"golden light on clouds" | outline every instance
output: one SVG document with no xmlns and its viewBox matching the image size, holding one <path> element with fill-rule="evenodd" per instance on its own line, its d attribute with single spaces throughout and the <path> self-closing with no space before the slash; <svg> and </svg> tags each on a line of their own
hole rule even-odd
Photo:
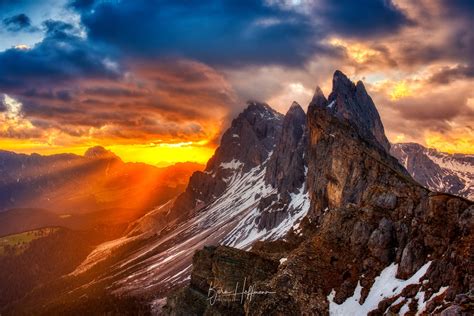
<svg viewBox="0 0 474 316">
<path fill-rule="evenodd" d="M 333 38 L 328 41 L 333 46 L 343 48 L 347 53 L 349 57 L 358 63 L 363 63 L 367 61 L 371 58 L 376 56 L 380 54 L 379 52 L 368 47 L 360 43 L 351 43 L 338 38 Z"/>
<path fill-rule="evenodd" d="M 427 132 L 425 136 L 425 142 L 428 147 L 435 148 L 440 151 L 450 153 L 457 153 L 474 154 L 474 131 L 467 131 L 465 132 L 459 132 L 453 135 L 444 135 L 440 133 Z"/>
<path fill-rule="evenodd" d="M 23 118 L 22 113 L 22 103 L 4 93 L 2 102 L 5 108 L 5 112 L 0 112 L 0 136 L 7 136 L 18 132 L 22 133 L 26 136 L 34 128 L 30 121 Z"/>
<path fill-rule="evenodd" d="M 154 165 L 163 166 L 170 165 L 179 162 L 185 162 L 190 161 L 205 164 L 214 152 L 215 148 L 211 147 L 212 146 L 201 145 L 204 141 L 199 142 L 189 142 L 178 144 L 168 143 L 170 144 L 148 145 L 112 145 L 106 147 L 127 162 L 142 162 Z"/>
<path fill-rule="evenodd" d="M 70 153 L 82 155 L 88 148 L 99 145 L 111 150 L 126 162 L 142 162 L 154 165 L 163 166 L 169 165 L 179 162 L 190 162 L 205 163 L 211 157 L 215 149 L 208 139 L 189 140 L 183 139 L 173 140 L 160 139 L 155 142 L 143 144 L 144 139 L 132 139 L 124 143 L 101 134 L 94 135 L 99 131 L 107 129 L 107 125 L 99 129 L 89 128 L 89 134 L 76 137 L 66 134 L 55 128 L 41 129 L 37 128 L 26 118 L 22 114 L 22 103 L 8 95 L 4 93 L 2 102 L 6 111 L 0 113 L 0 149 L 29 154 L 34 153 L 46 155 L 65 153 Z M 217 125 L 208 128 L 215 134 L 219 132 Z"/>
<path fill-rule="evenodd" d="M 216 149 L 212 146 L 207 144 L 206 140 L 195 142 L 173 143 L 149 144 L 127 144 L 107 145 L 103 146 L 119 156 L 124 162 L 141 162 L 153 165 L 162 166 L 171 165 L 180 162 L 195 162 L 205 164 L 213 154 Z M 0 149 L 7 150 L 25 154 L 38 153 L 44 155 L 50 155 L 64 153 L 69 153 L 81 155 L 89 148 L 98 145 L 103 145 L 99 143 L 86 143 L 82 145 L 65 146 L 27 139 L 18 140 L 6 138 L 0 138 Z"/>
<path fill-rule="evenodd" d="M 381 92 L 387 96 L 391 101 L 396 101 L 408 97 L 413 96 L 415 92 L 422 91 L 423 86 L 421 81 L 416 80 L 408 78 L 408 79 L 397 80 L 391 79 L 386 79 L 380 80 L 376 82 L 372 85 L 375 90 Z"/>
<path fill-rule="evenodd" d="M 411 96 L 412 94 L 412 90 L 405 80 L 403 80 L 394 84 L 389 93 L 390 99 L 393 101 L 395 101 L 405 97 Z"/>
<path fill-rule="evenodd" d="M 405 141 L 406 140 L 406 136 L 403 134 L 399 134 L 395 136 L 395 143 L 401 143 Z"/>
<path fill-rule="evenodd" d="M 31 49 L 31 47 L 25 44 L 20 44 L 13 46 L 14 49 L 21 50 L 27 50 Z"/>
<path fill-rule="evenodd" d="M 470 110 L 474 111 L 474 97 L 472 98 L 468 98 L 467 101 L 467 105 Z"/>
</svg>

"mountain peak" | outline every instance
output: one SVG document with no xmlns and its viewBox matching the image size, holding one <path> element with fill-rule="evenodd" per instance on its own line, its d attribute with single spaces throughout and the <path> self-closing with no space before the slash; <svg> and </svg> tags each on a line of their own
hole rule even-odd
<svg viewBox="0 0 474 316">
<path fill-rule="evenodd" d="M 290 109 L 295 108 L 302 107 L 295 101 L 293 101 L 290 107 Z"/>
<path fill-rule="evenodd" d="M 119 159 L 119 157 L 112 152 L 113 151 L 108 150 L 101 146 L 95 146 L 90 148 L 84 153 L 84 157 L 89 158 L 104 158 Z"/>
<path fill-rule="evenodd" d="M 366 140 L 373 143 L 382 148 L 387 152 L 390 150 L 390 145 L 385 135 L 383 125 L 379 114 L 372 99 L 368 94 L 362 81 L 358 81 L 356 85 L 341 71 L 337 70 L 334 74 L 332 91 L 328 98 L 329 106 L 333 111 L 333 115 L 355 127 L 361 136 Z"/>
<path fill-rule="evenodd" d="M 340 70 L 336 70 L 333 76 L 333 91 L 340 91 L 338 90 L 347 91 L 354 90 L 355 86 L 353 82 L 342 72 Z"/>
<path fill-rule="evenodd" d="M 279 136 L 276 147 L 268 165 L 266 177 L 268 183 L 278 188 L 280 194 L 284 195 L 288 193 L 296 193 L 301 187 L 304 182 L 305 176 L 305 170 L 306 162 L 304 158 L 304 153 L 306 149 L 307 143 L 306 114 L 302 108 L 297 102 L 293 102 L 290 108 L 287 112 L 284 118 L 281 134 Z"/>
<path fill-rule="evenodd" d="M 294 100 L 286 114 L 287 115 L 291 113 L 303 113 L 304 116 L 305 114 L 305 113 L 303 109 L 300 104 L 295 101 Z"/>
<path fill-rule="evenodd" d="M 279 113 L 277 112 L 267 104 L 266 103 L 253 100 L 249 100 L 248 102 L 247 100 L 247 105 L 246 109 L 242 112 L 242 114 L 249 113 L 268 113 L 274 115 L 278 115 Z"/>
<path fill-rule="evenodd" d="M 316 90 L 311 102 L 310 101 L 310 106 L 314 106 L 325 107 L 327 104 L 327 100 L 323 92 L 319 86 L 318 87 L 317 85 Z"/>
</svg>

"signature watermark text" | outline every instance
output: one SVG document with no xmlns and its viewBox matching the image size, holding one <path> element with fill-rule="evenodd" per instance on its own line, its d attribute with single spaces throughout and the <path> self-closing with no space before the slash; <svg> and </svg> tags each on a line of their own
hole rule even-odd
<svg viewBox="0 0 474 316">
<path fill-rule="evenodd" d="M 256 289 L 254 285 L 247 285 L 247 278 L 245 278 L 241 288 L 239 285 L 239 282 L 237 282 L 233 291 L 230 291 L 222 288 L 214 287 L 214 283 L 211 283 L 208 292 L 208 297 L 207 299 L 210 305 L 213 305 L 217 302 L 240 302 L 242 305 L 246 300 L 251 301 L 255 295 L 269 295 L 274 294 L 277 292 L 265 291 L 260 291 Z"/>
</svg>

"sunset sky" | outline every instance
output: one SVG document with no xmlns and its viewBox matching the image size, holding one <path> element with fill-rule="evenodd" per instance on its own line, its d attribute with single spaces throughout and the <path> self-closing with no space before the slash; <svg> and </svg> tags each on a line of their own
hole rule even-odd
<svg viewBox="0 0 474 316">
<path fill-rule="evenodd" d="M 141 161 L 162 166 L 180 161 L 206 162 L 218 144 L 221 133 L 249 99 L 265 101 L 283 114 L 295 99 L 306 109 L 317 84 L 329 95 L 333 71 L 339 68 L 353 80 L 363 80 L 380 112 L 390 142 L 416 142 L 448 152 L 474 153 L 474 1 L 468 0 L 360 0 L 356 1 L 342 0 L 232 1 L 116 0 L 0 0 L 0 149 L 19 152 L 48 154 L 65 152 L 82 153 L 90 146 L 101 145 L 115 152 L 126 161 Z"/>
</svg>

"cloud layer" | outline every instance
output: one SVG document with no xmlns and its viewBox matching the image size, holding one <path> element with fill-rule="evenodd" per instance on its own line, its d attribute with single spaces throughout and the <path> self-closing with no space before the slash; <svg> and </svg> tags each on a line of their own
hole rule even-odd
<svg viewBox="0 0 474 316">
<path fill-rule="evenodd" d="M 261 99 L 284 112 L 293 99 L 307 105 L 316 84 L 329 93 L 331 76 L 335 69 L 341 69 L 353 79 L 365 81 L 379 108 L 391 141 L 403 140 L 434 144 L 443 150 L 443 141 L 454 143 L 459 139 L 458 151 L 474 151 L 464 140 L 473 136 L 474 106 L 472 87 L 474 73 L 472 15 L 474 10 L 472 1 L 425 0 L 414 3 L 408 0 L 318 1 L 303 0 L 297 1 L 276 0 L 256 1 L 239 0 L 179 1 L 164 0 L 148 1 L 50 0 L 57 10 L 42 19 L 36 14 L 49 4 L 25 1 L 0 1 L 0 32 L 9 44 L 14 37 L 19 40 L 0 52 L 0 93 L 7 96 L 0 103 L 1 135 L 4 144 L 19 139 L 66 147 L 84 144 L 135 145 L 190 142 L 213 148 L 230 118 L 242 109 L 246 99 Z M 21 103 L 21 109 L 13 119 L 10 108 L 13 101 Z"/>
</svg>

